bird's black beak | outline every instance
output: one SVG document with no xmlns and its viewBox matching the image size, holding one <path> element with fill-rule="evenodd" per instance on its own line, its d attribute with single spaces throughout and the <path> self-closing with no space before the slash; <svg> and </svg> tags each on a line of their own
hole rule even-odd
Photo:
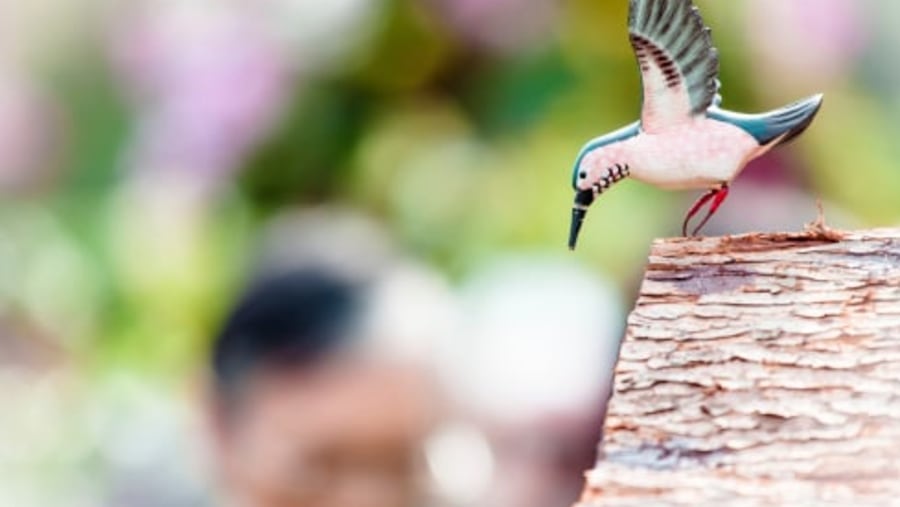
<svg viewBox="0 0 900 507">
<path fill-rule="evenodd" d="M 575 250 L 579 234 L 585 219 L 588 209 L 595 199 L 595 194 L 592 189 L 577 191 L 572 210 L 572 214 L 569 239 L 568 245 L 570 250 Z"/>
</svg>

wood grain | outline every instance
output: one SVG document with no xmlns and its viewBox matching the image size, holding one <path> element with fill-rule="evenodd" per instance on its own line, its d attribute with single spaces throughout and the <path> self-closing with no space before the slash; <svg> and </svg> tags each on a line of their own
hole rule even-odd
<svg viewBox="0 0 900 507">
<path fill-rule="evenodd" d="M 643 284 L 623 342 L 597 466 L 587 474 L 587 486 L 578 507 L 672 505 L 900 505 L 900 229 L 841 234 L 820 230 L 801 234 L 753 235 L 726 238 L 661 240 L 653 245 Z"/>
</svg>

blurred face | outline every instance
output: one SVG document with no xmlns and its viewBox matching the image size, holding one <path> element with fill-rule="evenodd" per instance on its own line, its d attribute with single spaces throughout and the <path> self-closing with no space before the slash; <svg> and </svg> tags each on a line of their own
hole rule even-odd
<svg viewBox="0 0 900 507">
<path fill-rule="evenodd" d="M 240 507 L 418 507 L 421 503 L 420 443 L 430 426 L 433 406 L 426 382 L 415 371 L 358 361 L 333 361 L 310 371 L 284 371 L 258 376 L 248 388 L 239 407 L 229 420 L 218 422 L 219 463 L 226 492 Z"/>
</svg>

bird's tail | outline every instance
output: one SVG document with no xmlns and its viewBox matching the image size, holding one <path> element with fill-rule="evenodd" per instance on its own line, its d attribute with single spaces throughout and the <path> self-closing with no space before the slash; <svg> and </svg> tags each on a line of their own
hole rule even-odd
<svg viewBox="0 0 900 507">
<path fill-rule="evenodd" d="M 813 120 L 820 109 L 824 95 L 818 94 L 773 111 L 761 114 L 747 115 L 721 110 L 709 112 L 711 117 L 731 123 L 743 129 L 751 135 L 763 146 L 769 145 L 774 142 L 778 144 L 783 144 L 791 141 L 806 130 Z"/>
<path fill-rule="evenodd" d="M 763 115 L 770 131 L 770 139 L 762 144 L 766 144 L 778 139 L 778 144 L 786 144 L 804 132 L 812 122 L 821 107 L 824 95 L 818 94 L 775 111 Z"/>
</svg>

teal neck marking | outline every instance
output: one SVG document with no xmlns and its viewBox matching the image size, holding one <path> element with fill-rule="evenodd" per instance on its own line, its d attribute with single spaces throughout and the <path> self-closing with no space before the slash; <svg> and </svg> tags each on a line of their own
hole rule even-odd
<svg viewBox="0 0 900 507">
<path fill-rule="evenodd" d="M 583 159 L 590 153 L 595 150 L 636 136 L 640 133 L 640 122 L 638 121 L 612 132 L 596 138 L 588 142 L 581 150 L 576 160 L 572 176 L 572 186 L 577 189 L 578 176 Z"/>
</svg>

